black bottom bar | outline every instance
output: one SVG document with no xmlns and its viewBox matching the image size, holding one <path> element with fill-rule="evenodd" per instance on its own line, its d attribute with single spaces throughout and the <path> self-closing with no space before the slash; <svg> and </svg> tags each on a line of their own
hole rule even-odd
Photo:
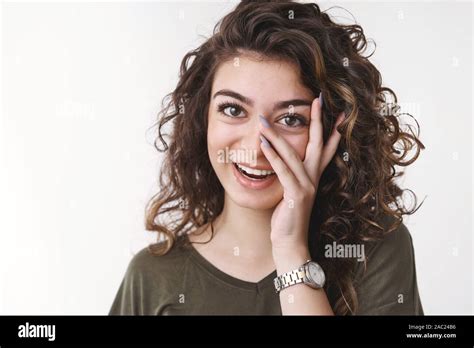
<svg viewBox="0 0 474 348">
<path fill-rule="evenodd" d="M 76 345 L 107 344 L 136 346 L 151 345 L 155 346 L 185 343 L 195 346 L 199 344 L 273 344 L 278 343 L 293 346 L 303 343 L 313 346 L 323 344 L 380 344 L 439 345 L 460 345 L 472 347 L 474 343 L 474 332 L 473 316 L 362 316 L 354 317 L 276 316 L 259 317 L 255 316 L 119 316 L 2 316 L 0 320 L 0 348 L 6 348 L 18 346 L 45 346 Z"/>
</svg>

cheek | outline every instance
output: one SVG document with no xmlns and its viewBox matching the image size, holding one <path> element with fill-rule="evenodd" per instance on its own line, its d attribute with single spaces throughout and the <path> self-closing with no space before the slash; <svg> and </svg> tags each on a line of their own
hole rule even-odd
<svg viewBox="0 0 474 348">
<path fill-rule="evenodd" d="M 229 125 L 222 122 L 218 122 L 211 119 L 208 125 L 207 136 L 208 150 L 212 161 L 217 155 L 218 150 L 224 150 L 227 146 L 230 147 L 235 140 L 236 136 L 236 132 Z"/>
<path fill-rule="evenodd" d="M 307 131 L 306 133 L 292 136 L 284 136 L 285 139 L 289 144 L 296 152 L 301 160 L 304 160 L 306 149 L 307 144 L 309 140 L 309 137 Z"/>
</svg>

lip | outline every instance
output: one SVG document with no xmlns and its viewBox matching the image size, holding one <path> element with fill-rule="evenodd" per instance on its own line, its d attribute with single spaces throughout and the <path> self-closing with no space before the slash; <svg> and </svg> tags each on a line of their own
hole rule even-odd
<svg viewBox="0 0 474 348">
<path fill-rule="evenodd" d="M 270 176 L 264 180 L 252 180 L 248 178 L 241 174 L 234 163 L 231 164 L 233 172 L 233 173 L 237 181 L 240 184 L 246 188 L 254 189 L 259 190 L 264 189 L 272 185 L 277 178 L 277 177 L 276 173 Z"/>
</svg>

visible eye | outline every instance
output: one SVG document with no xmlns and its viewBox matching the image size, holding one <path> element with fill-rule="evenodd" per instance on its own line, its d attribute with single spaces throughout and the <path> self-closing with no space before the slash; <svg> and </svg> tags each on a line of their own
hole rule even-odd
<svg viewBox="0 0 474 348">
<path fill-rule="evenodd" d="M 284 121 L 284 123 L 283 124 L 292 128 L 304 127 L 307 126 L 308 122 L 307 122 L 306 118 L 303 117 L 296 114 L 288 114 L 284 116 L 278 121 Z"/>
<path fill-rule="evenodd" d="M 231 102 L 224 102 L 220 104 L 219 104 L 217 109 L 218 111 L 219 112 L 225 116 L 233 118 L 239 118 L 242 116 L 239 117 L 239 113 L 243 111 L 242 107 L 239 104 Z"/>
</svg>

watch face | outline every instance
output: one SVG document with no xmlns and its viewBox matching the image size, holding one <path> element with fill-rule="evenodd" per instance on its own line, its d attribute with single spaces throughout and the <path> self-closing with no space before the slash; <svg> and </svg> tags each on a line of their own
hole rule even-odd
<svg viewBox="0 0 474 348">
<path fill-rule="evenodd" d="M 323 286 L 325 281 L 325 277 L 324 273 L 322 269 L 318 264 L 314 262 L 309 262 L 308 267 L 309 276 L 317 285 L 321 287 Z"/>
</svg>

